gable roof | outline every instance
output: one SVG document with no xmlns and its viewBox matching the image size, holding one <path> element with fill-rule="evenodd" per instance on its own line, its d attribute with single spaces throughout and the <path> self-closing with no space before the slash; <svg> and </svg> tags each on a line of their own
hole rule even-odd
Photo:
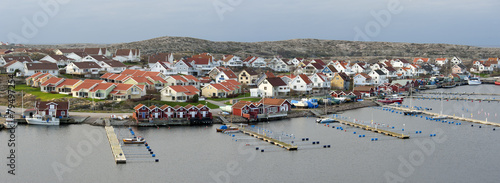
<svg viewBox="0 0 500 183">
<path fill-rule="evenodd" d="M 330 71 L 333 72 L 338 72 L 334 66 L 333 65 L 329 65 L 327 66 Z"/>
<path fill-rule="evenodd" d="M 60 110 L 68 110 L 69 104 L 68 102 L 60 102 L 44 101 L 37 101 L 35 104 L 35 108 L 37 108 L 39 110 L 45 110 L 49 109 L 49 105 L 47 104 L 55 103 L 57 105 L 57 109 Z"/>
<path fill-rule="evenodd" d="M 265 105 L 280 105 L 284 103 L 284 102 L 288 100 L 284 99 L 278 99 L 268 98 L 264 98 L 260 100 L 259 103 L 261 103 Z"/>
<path fill-rule="evenodd" d="M 85 62 L 74 62 L 72 63 L 80 69 L 98 68 L 103 68 L 96 63 L 96 62 L 91 61 L 87 61 Z"/>
<path fill-rule="evenodd" d="M 237 77 L 233 71 L 231 70 L 222 70 L 224 71 L 220 71 L 222 72 L 229 78 L 237 78 Z"/>
<path fill-rule="evenodd" d="M 59 69 L 56 63 L 27 63 L 25 64 L 28 70 L 59 70 Z"/>
<path fill-rule="evenodd" d="M 373 71 L 379 75 L 386 75 L 384 72 L 379 69 Z M 403 69 L 404 69 L 404 68 L 403 67 Z"/>
<path fill-rule="evenodd" d="M 68 85 L 71 85 L 72 86 L 82 80 L 76 79 L 64 79 L 63 83 L 62 81 L 58 86 L 55 87 L 60 87 Z"/>
<path fill-rule="evenodd" d="M 196 82 L 199 82 L 199 80 L 195 77 L 192 75 L 183 75 L 182 77 L 186 78 L 184 79 L 192 80 Z"/>
<path fill-rule="evenodd" d="M 253 76 L 251 75 L 258 75 L 258 73 L 252 69 L 250 68 L 246 68 L 242 71 L 246 71 L 249 75 Z"/>
<path fill-rule="evenodd" d="M 273 77 L 271 78 L 266 78 L 269 83 L 274 87 L 281 86 L 285 86 L 287 85 L 281 78 L 277 77 Z"/>
<path fill-rule="evenodd" d="M 304 74 L 300 74 L 299 77 L 307 84 L 313 83 L 312 82 L 309 78 L 310 77 L 306 77 L 308 76 Z"/>
<path fill-rule="evenodd" d="M 41 84 L 41 86 L 55 85 L 57 83 L 63 80 L 64 80 L 64 78 L 52 77 L 48 79 L 48 80 Z"/>
</svg>

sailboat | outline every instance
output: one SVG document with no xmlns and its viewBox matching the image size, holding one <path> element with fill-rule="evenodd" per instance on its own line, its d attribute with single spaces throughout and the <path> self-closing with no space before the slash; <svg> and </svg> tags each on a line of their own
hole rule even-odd
<svg viewBox="0 0 500 183">
<path fill-rule="evenodd" d="M 413 98 L 412 100 L 412 93 L 413 83 L 411 83 L 410 92 L 410 106 L 412 109 L 412 110 L 408 111 L 406 111 L 405 110 L 404 115 L 415 115 L 423 113 L 421 112 L 423 111 L 414 110 L 413 109 L 412 102 Z"/>
</svg>

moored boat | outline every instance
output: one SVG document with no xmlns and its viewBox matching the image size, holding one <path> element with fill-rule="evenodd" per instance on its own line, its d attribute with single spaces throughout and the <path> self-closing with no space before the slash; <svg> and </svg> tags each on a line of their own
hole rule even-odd
<svg viewBox="0 0 500 183">
<path fill-rule="evenodd" d="M 318 123 L 332 123 L 339 122 L 337 120 L 329 118 L 319 118 L 315 121 Z"/>
<path fill-rule="evenodd" d="M 32 118 L 25 118 L 27 123 L 33 125 L 59 125 L 60 123 L 59 118 L 47 116 L 36 115 Z"/>
<path fill-rule="evenodd" d="M 387 97 L 384 99 L 379 100 L 377 101 L 385 104 L 387 104 L 397 103 L 401 103 L 403 102 L 403 98 L 401 97 L 396 96 L 398 95 L 392 95 L 388 97 Z"/>
<path fill-rule="evenodd" d="M 227 129 L 228 129 L 228 126 L 226 125 L 221 125 L 220 127 L 216 129 L 216 132 L 222 132 Z"/>
<path fill-rule="evenodd" d="M 239 128 L 235 127 L 230 127 L 222 132 L 227 133 L 236 133 L 240 132 Z"/>
<path fill-rule="evenodd" d="M 145 139 L 143 137 L 139 136 L 140 137 L 127 138 L 123 138 L 123 142 L 126 144 L 141 144 L 145 143 Z"/>
<path fill-rule="evenodd" d="M 494 82 L 496 86 L 497 85 L 500 85 L 500 80 L 498 80 Z"/>
<path fill-rule="evenodd" d="M 5 123 L 4 124 L 4 128 L 9 129 L 16 128 L 17 126 L 17 122 L 15 122 L 13 118 L 7 118 Z"/>
<path fill-rule="evenodd" d="M 482 83 L 479 78 L 472 77 L 474 78 L 469 78 L 468 83 L 470 85 L 477 85 L 482 84 Z"/>
<path fill-rule="evenodd" d="M 413 115 L 422 114 L 422 111 L 412 110 L 410 111 L 406 111 L 405 110 L 404 115 Z"/>
</svg>

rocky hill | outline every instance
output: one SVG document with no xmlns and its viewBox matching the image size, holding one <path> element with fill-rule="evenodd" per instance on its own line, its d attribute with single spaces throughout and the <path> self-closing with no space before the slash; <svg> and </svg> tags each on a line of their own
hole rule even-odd
<svg viewBox="0 0 500 183">
<path fill-rule="evenodd" d="M 126 43 L 105 45 L 85 44 L 47 45 L 36 45 L 39 47 L 84 47 L 95 46 L 108 47 L 112 50 L 122 48 L 136 48 L 141 49 L 142 54 L 150 54 L 159 52 L 194 53 L 208 52 L 216 54 L 234 54 L 242 57 L 251 56 L 255 56 L 270 57 L 274 55 L 280 55 L 287 58 L 298 57 L 375 57 L 428 57 L 432 58 L 456 56 L 467 59 L 494 57 L 500 57 L 500 48 L 486 48 L 462 45 L 440 44 L 427 44 L 384 42 L 365 42 L 353 41 L 331 40 L 307 39 L 297 39 L 278 41 L 254 42 L 219 42 L 187 37 L 160 37 L 148 40 Z"/>
</svg>

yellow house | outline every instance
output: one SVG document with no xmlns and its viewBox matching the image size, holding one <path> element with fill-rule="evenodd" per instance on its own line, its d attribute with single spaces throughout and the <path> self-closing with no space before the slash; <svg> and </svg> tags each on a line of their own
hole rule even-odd
<svg viewBox="0 0 500 183">
<path fill-rule="evenodd" d="M 116 87 L 110 92 L 110 95 L 113 100 L 120 101 L 124 101 L 128 99 L 138 99 L 145 95 L 145 93 L 142 89 L 142 88 L 138 86 L 133 84 L 129 84 L 115 83 Z"/>
<path fill-rule="evenodd" d="M 258 73 L 251 69 L 247 68 L 240 72 L 240 74 L 238 76 L 238 82 L 242 83 L 240 84 L 252 85 L 256 85 L 256 81 L 259 77 Z"/>
<path fill-rule="evenodd" d="M 338 73 L 335 73 L 335 74 L 331 81 L 331 85 L 332 89 L 336 89 L 347 90 L 349 89 L 350 81 L 350 77 L 346 74 L 342 72 Z"/>
<path fill-rule="evenodd" d="M 145 77 L 129 77 L 128 79 L 124 80 L 123 84 L 128 84 L 141 85 L 145 85 L 146 87 L 146 89 L 150 89 L 154 88 L 155 84 L 149 80 Z"/>
<path fill-rule="evenodd" d="M 202 88 L 202 96 L 209 98 L 214 97 L 222 98 L 227 96 L 228 92 L 230 92 L 230 90 L 222 85 L 220 84 L 211 84 Z"/>
</svg>

